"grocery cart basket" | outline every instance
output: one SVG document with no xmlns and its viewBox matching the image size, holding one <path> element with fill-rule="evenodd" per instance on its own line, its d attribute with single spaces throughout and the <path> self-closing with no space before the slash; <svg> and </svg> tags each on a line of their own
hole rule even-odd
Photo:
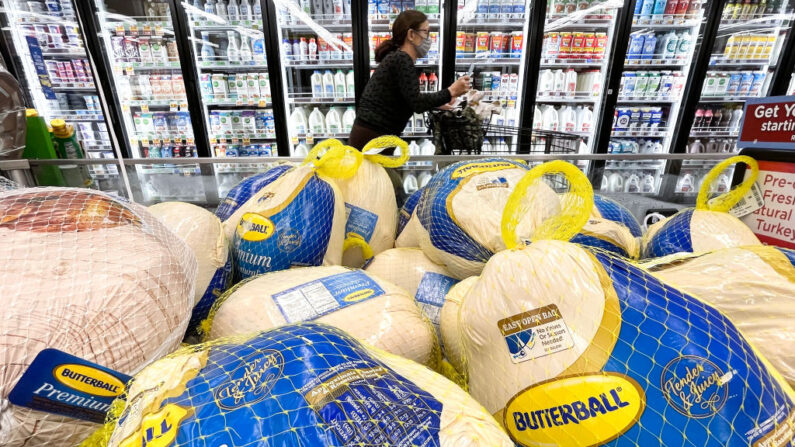
<svg viewBox="0 0 795 447">
<path fill-rule="evenodd" d="M 449 111 L 433 110 L 427 114 L 426 123 L 432 133 L 437 155 L 500 155 L 537 153 L 550 154 L 570 154 L 578 152 L 582 140 L 580 136 L 561 132 L 539 130 L 491 123 L 491 119 L 484 120 L 471 108 L 466 108 Z M 489 145 L 484 149 L 484 139 L 488 139 Z"/>
</svg>

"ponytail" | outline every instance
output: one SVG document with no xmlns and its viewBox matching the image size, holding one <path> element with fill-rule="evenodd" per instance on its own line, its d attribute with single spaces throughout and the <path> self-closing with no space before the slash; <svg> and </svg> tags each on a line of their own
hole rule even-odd
<svg viewBox="0 0 795 447">
<path fill-rule="evenodd" d="M 391 38 L 379 44 L 375 51 L 375 60 L 378 64 L 389 54 L 399 49 L 405 42 L 409 28 L 416 31 L 427 20 L 427 16 L 422 12 L 414 10 L 407 10 L 400 13 L 392 25 L 392 34 Z"/>
<path fill-rule="evenodd" d="M 379 63 L 389 54 L 397 50 L 400 47 L 391 39 L 382 42 L 375 50 L 375 62 Z"/>
</svg>

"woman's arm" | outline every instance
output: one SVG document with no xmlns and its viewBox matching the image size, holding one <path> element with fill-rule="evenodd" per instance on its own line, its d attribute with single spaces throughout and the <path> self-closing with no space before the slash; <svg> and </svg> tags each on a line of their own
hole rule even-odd
<svg viewBox="0 0 795 447">
<path fill-rule="evenodd" d="M 418 80 L 415 67 L 410 56 L 406 55 L 402 57 L 393 58 L 393 63 L 392 70 L 393 78 L 397 81 L 401 94 L 404 99 L 415 113 L 421 113 L 445 104 L 451 101 L 452 97 L 448 89 L 430 93 L 420 93 Z"/>
</svg>

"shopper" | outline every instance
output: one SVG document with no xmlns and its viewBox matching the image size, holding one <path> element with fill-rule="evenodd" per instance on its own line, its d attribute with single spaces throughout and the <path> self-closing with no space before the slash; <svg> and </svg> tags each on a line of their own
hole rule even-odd
<svg viewBox="0 0 795 447">
<path fill-rule="evenodd" d="M 384 135 L 400 135 L 408 121 L 414 113 L 421 113 L 446 104 L 455 98 L 467 92 L 471 87 L 471 81 L 468 75 L 460 78 L 448 88 L 437 92 L 420 94 L 418 76 L 415 66 L 415 59 L 425 57 L 430 47 L 430 26 L 425 14 L 415 10 L 408 10 L 399 14 L 392 26 L 392 37 L 378 46 L 375 51 L 375 59 L 379 64 L 368 83 L 358 105 L 356 117 L 349 139 L 349 144 L 354 147 L 360 149 L 373 138 Z"/>
</svg>

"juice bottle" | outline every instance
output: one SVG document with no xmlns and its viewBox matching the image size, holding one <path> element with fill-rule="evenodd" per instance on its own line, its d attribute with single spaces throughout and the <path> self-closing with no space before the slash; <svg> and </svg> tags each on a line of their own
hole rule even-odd
<svg viewBox="0 0 795 447">
<path fill-rule="evenodd" d="M 59 158 L 64 159 L 84 159 L 85 155 L 77 140 L 73 126 L 67 125 L 65 121 L 61 119 L 55 119 L 51 121 L 53 140 L 55 151 Z M 94 183 L 88 173 L 87 166 L 83 165 L 65 165 L 60 168 L 64 178 L 68 186 L 82 186 L 87 187 Z"/>
<path fill-rule="evenodd" d="M 27 130 L 23 158 L 28 159 L 58 159 L 50 133 L 43 118 L 39 116 L 35 109 L 27 109 L 26 114 Z M 65 186 L 66 184 L 60 169 L 56 166 L 42 166 L 34 172 L 38 186 Z"/>
</svg>

